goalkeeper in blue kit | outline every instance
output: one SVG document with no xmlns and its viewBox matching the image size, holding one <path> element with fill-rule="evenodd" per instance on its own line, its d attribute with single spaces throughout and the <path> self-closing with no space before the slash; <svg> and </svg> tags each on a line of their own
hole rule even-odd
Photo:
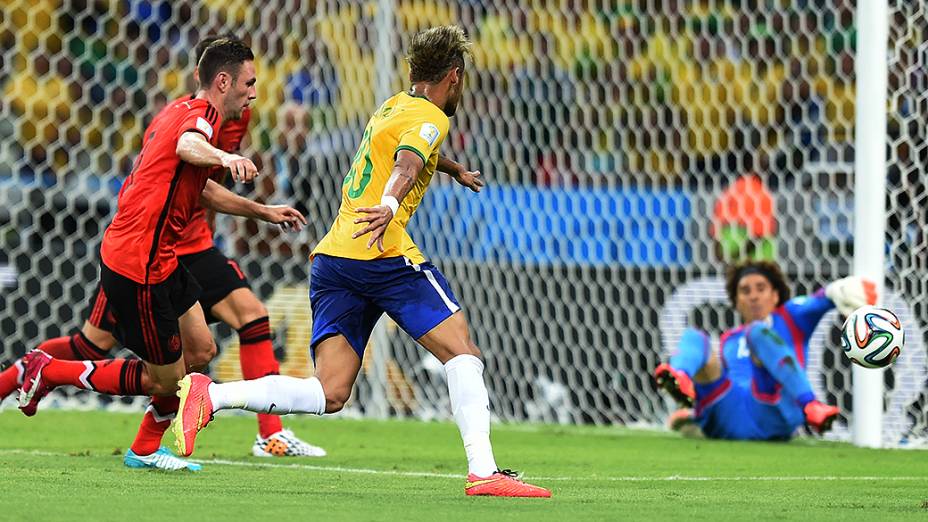
<svg viewBox="0 0 928 522">
<path fill-rule="evenodd" d="M 708 438 L 743 440 L 788 440 L 803 423 L 819 433 L 827 431 L 839 413 L 839 409 L 816 400 L 806 374 L 809 339 L 822 317 L 833 308 L 846 315 L 862 305 L 876 303 L 876 292 L 874 283 L 858 277 L 847 277 L 833 282 L 811 295 L 792 298 L 783 273 L 775 263 L 767 261 L 747 261 L 730 268 L 726 276 L 726 290 L 733 305 L 743 320 L 743 325 L 722 333 L 718 352 L 712 351 L 707 333 L 692 328 L 685 331 L 676 350 L 668 361 L 659 365 L 654 373 L 657 384 L 685 407 L 694 407 L 692 418 Z"/>
</svg>

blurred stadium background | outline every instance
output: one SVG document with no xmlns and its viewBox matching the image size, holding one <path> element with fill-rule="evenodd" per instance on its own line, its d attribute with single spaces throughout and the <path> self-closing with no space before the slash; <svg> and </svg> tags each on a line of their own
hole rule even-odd
<svg viewBox="0 0 928 522">
<path fill-rule="evenodd" d="M 294 204 L 310 218 L 311 227 L 297 236 L 238 219 L 220 219 L 216 239 L 226 254 L 238 260 L 271 311 L 277 350 L 285 374 L 307 375 L 310 320 L 307 291 L 308 252 L 326 231 L 337 208 L 339 188 L 368 116 L 381 99 L 407 86 L 402 52 L 411 33 L 434 24 L 459 23 L 476 42 L 467 93 L 443 152 L 486 175 L 490 186 L 477 196 L 438 175 L 412 226 L 412 236 L 449 278 L 473 325 L 476 341 L 485 353 L 493 410 L 504 420 L 658 425 L 668 409 L 648 375 L 687 321 L 718 333 L 736 323 L 727 308 L 721 276 L 724 261 L 748 255 L 778 260 L 802 293 L 850 272 L 852 259 L 855 104 L 855 3 L 849 0 L 542 0 L 531 2 L 500 0 L 261 1 L 4 0 L 0 13 L 0 361 L 6 365 L 42 340 L 78 329 L 97 277 L 97 248 L 148 121 L 167 101 L 192 91 L 193 47 L 202 36 L 231 32 L 250 42 L 257 56 L 258 92 L 248 150 L 264 173 L 256 185 L 235 188 L 249 198 Z M 909 330 L 908 349 L 886 376 L 884 438 L 890 445 L 924 438 L 928 429 L 924 335 L 928 324 L 925 226 L 928 11 L 922 2 L 890 1 L 888 138 L 887 299 Z M 444 378 L 439 366 L 392 325 L 384 324 L 374 339 L 348 415 L 448 417 Z M 823 322 L 813 343 L 809 371 L 818 393 L 852 415 L 848 363 L 836 349 L 836 315 Z M 211 369 L 219 379 L 238 378 L 237 336 L 221 327 L 215 331 L 224 351 Z M 139 409 L 142 402 L 74 393 L 55 396 L 61 407 Z M 846 439 L 848 430 L 840 425 L 833 436 Z"/>
</svg>

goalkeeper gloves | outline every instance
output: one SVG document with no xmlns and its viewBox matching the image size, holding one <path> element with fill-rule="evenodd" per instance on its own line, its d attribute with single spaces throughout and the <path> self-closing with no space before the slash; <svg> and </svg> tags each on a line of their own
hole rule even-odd
<svg viewBox="0 0 928 522">
<path fill-rule="evenodd" d="M 833 302 L 840 313 L 845 316 L 850 314 L 859 307 L 876 304 L 877 298 L 876 285 L 870 280 L 857 276 L 850 276 L 830 282 L 825 288 L 825 295 Z"/>
</svg>

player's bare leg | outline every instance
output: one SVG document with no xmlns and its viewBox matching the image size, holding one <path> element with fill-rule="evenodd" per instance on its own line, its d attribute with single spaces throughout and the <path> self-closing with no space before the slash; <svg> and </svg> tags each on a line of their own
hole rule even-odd
<svg viewBox="0 0 928 522">
<path fill-rule="evenodd" d="M 471 339 L 467 323 L 462 312 L 457 311 L 417 340 L 444 364 L 451 402 L 452 412 L 461 434 L 468 462 L 468 474 L 465 490 L 467 495 L 509 496 L 520 497 L 550 497 L 550 492 L 546 489 L 524 483 L 511 470 L 499 470 L 494 458 L 490 441 L 490 416 L 488 395 L 483 376 L 484 365 L 480 358 L 480 351 Z"/>
<path fill-rule="evenodd" d="M 103 351 L 109 351 L 116 346 L 117 342 L 111 332 L 102 329 L 95 326 L 88 321 L 85 321 L 82 327 L 81 331 L 94 346 Z M 56 355 L 50 354 L 54 357 Z"/>
<path fill-rule="evenodd" d="M 178 409 L 179 399 L 175 393 L 168 396 L 153 396 L 147 407 L 135 439 L 124 457 L 124 465 L 131 468 L 156 469 L 171 471 L 187 470 L 196 471 L 202 469 L 200 465 L 179 458 L 172 454 L 169 449 L 161 445 L 163 435 L 176 415 Z M 183 359 L 187 372 L 203 369 L 216 354 L 216 347 L 204 316 L 201 306 L 197 304 L 179 319 L 179 327 L 184 353 Z"/>
<path fill-rule="evenodd" d="M 334 413 L 340 411 L 348 400 L 352 389 L 361 368 L 361 360 L 343 335 L 334 335 L 320 342 L 315 349 L 315 376 L 320 382 L 325 393 L 325 413 Z"/>
<path fill-rule="evenodd" d="M 238 288 L 229 293 L 226 297 L 214 305 L 210 310 L 211 314 L 236 330 L 240 329 L 244 325 L 257 319 L 268 315 L 267 309 L 249 288 Z"/>
<path fill-rule="evenodd" d="M 701 384 L 708 384 L 716 381 L 721 378 L 723 370 L 721 360 L 717 352 L 711 352 L 705 365 L 698 371 L 694 377 L 694 382 Z"/>
<path fill-rule="evenodd" d="M 211 332 L 206 322 L 205 315 L 201 306 L 198 301 L 182 315 L 178 319 L 179 328 L 183 346 L 183 351 L 187 372 L 202 371 L 217 354 L 217 348 Z M 174 386 L 172 393 L 178 389 Z"/>
<path fill-rule="evenodd" d="M 272 413 L 280 415 L 294 413 L 320 414 L 338 412 L 347 400 L 360 368 L 361 361 L 342 335 L 336 335 L 325 339 L 316 346 L 316 374 L 312 377 L 304 379 L 278 375 L 270 375 L 258 379 L 217 384 L 202 374 L 190 374 L 180 381 L 178 395 L 180 399 L 178 414 L 171 427 L 176 439 L 179 453 L 187 457 L 193 452 L 197 434 L 212 420 L 213 413 L 222 409 L 242 409 L 258 413 Z"/>
<path fill-rule="evenodd" d="M 135 439 L 124 457 L 124 463 L 127 467 L 138 468 L 155 468 L 165 470 L 199 470 L 201 466 L 177 458 L 166 448 L 161 445 L 163 435 L 176 415 L 179 400 L 175 393 L 167 396 L 153 396 L 147 407 Z M 216 347 L 206 322 L 202 308 L 199 304 L 195 305 L 179 319 L 180 334 L 184 352 L 183 360 L 187 371 L 195 371 L 203 369 L 216 354 Z"/>
<path fill-rule="evenodd" d="M 237 331 L 239 336 L 239 355 L 243 379 L 252 380 L 266 376 L 279 374 L 279 364 L 275 357 L 270 335 L 270 324 L 267 309 L 249 288 L 239 288 L 234 290 L 210 309 L 211 314 Z M 257 416 L 259 432 L 252 447 L 252 455 L 265 457 L 278 456 L 300 456 L 319 457 L 327 455 L 325 450 L 301 440 L 291 431 L 283 428 L 281 417 L 260 412 Z"/>
</svg>

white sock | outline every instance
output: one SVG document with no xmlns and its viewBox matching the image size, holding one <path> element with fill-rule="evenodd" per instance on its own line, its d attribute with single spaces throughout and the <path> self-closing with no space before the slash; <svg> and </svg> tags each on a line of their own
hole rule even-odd
<svg viewBox="0 0 928 522">
<path fill-rule="evenodd" d="M 278 415 L 296 413 L 323 414 L 325 410 L 325 397 L 321 382 L 315 377 L 304 379 L 278 375 L 270 375 L 258 379 L 228 382 L 229 383 L 210 383 L 209 394 L 215 411 L 232 408 L 261 413 L 272 413 Z"/>
<path fill-rule="evenodd" d="M 484 366 L 480 359 L 472 355 L 466 354 L 453 357 L 444 366 L 446 374 L 453 415 L 461 433 L 468 462 L 469 473 L 486 478 L 496 472 L 497 468 L 490 442 L 490 418 L 488 394 L 483 378 Z"/>
</svg>

